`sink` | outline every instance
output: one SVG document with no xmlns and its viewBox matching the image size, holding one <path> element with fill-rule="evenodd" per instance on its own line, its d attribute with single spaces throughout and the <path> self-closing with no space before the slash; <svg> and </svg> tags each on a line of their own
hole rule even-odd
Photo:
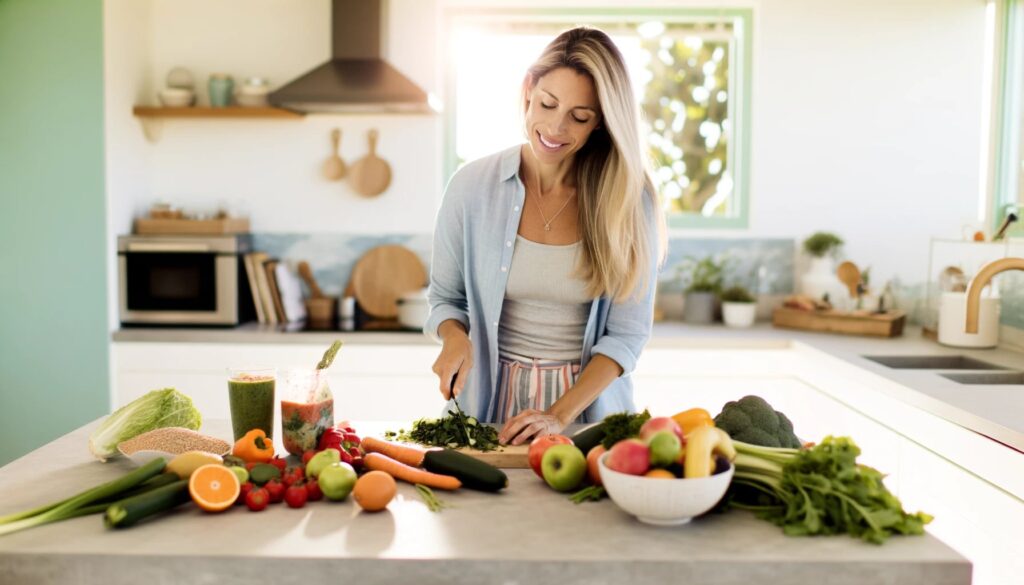
<svg viewBox="0 0 1024 585">
<path fill-rule="evenodd" d="M 981 372 L 959 373 L 940 374 L 941 376 L 953 381 L 961 384 L 984 385 L 1024 385 L 1024 372 L 1016 371 L 1000 371 L 998 372 Z"/>
<path fill-rule="evenodd" d="M 1003 370 L 1003 367 L 962 355 L 922 355 L 908 356 L 890 355 L 888 356 L 861 356 L 867 359 L 893 369 L 926 369 L 949 370 Z"/>
</svg>

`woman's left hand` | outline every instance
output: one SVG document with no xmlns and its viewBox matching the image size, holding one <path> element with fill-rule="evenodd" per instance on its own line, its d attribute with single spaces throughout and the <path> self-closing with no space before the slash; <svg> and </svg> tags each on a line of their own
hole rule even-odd
<svg viewBox="0 0 1024 585">
<path fill-rule="evenodd" d="M 542 411 L 529 409 L 521 412 L 506 422 L 498 437 L 500 444 L 520 445 L 528 442 L 537 437 L 560 433 L 565 427 L 556 416 Z"/>
</svg>

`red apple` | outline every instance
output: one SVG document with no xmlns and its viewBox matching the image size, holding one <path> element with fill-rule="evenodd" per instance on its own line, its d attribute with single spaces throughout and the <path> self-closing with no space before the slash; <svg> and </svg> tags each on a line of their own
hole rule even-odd
<svg viewBox="0 0 1024 585">
<path fill-rule="evenodd" d="M 647 441 L 656 433 L 660 431 L 670 431 L 677 435 L 681 442 L 685 442 L 683 431 L 677 422 L 669 417 L 656 417 L 650 419 L 643 424 L 640 430 L 639 435 L 640 439 Z"/>
<path fill-rule="evenodd" d="M 556 444 L 573 444 L 571 439 L 563 435 L 545 435 L 547 436 L 537 437 L 532 441 L 528 450 L 528 460 L 531 467 L 539 478 L 544 478 L 541 467 L 541 462 L 545 451 L 550 447 Z"/>
<path fill-rule="evenodd" d="M 604 446 L 599 444 L 591 449 L 587 455 L 588 472 L 588 476 L 592 484 L 596 486 L 602 485 L 599 469 L 598 462 L 599 457 L 608 451 Z"/>
<path fill-rule="evenodd" d="M 637 439 L 625 439 L 615 444 L 610 451 L 606 464 L 611 469 L 623 473 L 634 475 L 644 475 L 650 467 L 650 459 L 649 448 L 644 442 Z"/>
</svg>

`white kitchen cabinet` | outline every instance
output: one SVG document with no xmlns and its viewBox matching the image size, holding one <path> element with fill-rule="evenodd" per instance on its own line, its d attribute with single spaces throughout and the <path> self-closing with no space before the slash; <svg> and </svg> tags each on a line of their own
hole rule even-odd
<svg viewBox="0 0 1024 585">
<path fill-rule="evenodd" d="M 915 442 L 904 438 L 900 446 L 901 490 L 899 495 L 906 509 L 913 511 L 922 510 L 934 516 L 934 520 L 928 527 L 929 531 L 972 561 L 975 567 L 973 581 L 976 585 L 1021 583 L 1024 573 L 1024 501 L 982 479 Z"/>
</svg>

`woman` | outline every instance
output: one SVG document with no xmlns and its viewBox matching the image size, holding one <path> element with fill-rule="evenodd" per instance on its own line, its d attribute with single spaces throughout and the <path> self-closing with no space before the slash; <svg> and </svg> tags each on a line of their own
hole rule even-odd
<svg viewBox="0 0 1024 585">
<path fill-rule="evenodd" d="M 464 165 L 450 180 L 437 218 L 430 281 L 430 313 L 424 331 L 444 345 L 433 367 L 446 400 L 456 396 L 463 411 L 481 421 L 503 423 L 499 441 L 519 445 L 539 436 L 561 432 L 569 423 L 598 421 L 608 414 L 634 409 L 629 375 L 650 335 L 657 269 L 665 247 L 664 219 L 644 163 L 638 125 L 638 111 L 621 54 L 605 33 L 587 27 L 568 30 L 553 40 L 527 72 L 523 85 L 524 128 L 528 142 Z"/>
</svg>

